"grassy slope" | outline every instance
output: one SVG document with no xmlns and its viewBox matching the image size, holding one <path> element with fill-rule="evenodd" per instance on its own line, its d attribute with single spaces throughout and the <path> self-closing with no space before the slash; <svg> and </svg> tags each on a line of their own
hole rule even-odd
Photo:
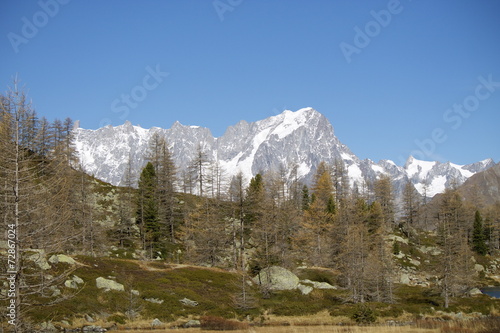
<svg viewBox="0 0 500 333">
<path fill-rule="evenodd" d="M 47 321 L 60 322 L 64 320 L 76 325 L 81 325 L 86 315 L 110 326 L 114 323 L 132 325 L 125 313 L 132 308 L 141 314 L 136 320 L 150 321 L 156 317 L 164 322 L 171 322 L 177 319 L 210 315 L 242 319 L 249 316 L 257 323 L 266 323 L 272 321 L 285 323 L 291 322 L 285 318 L 301 317 L 303 323 L 311 323 L 306 316 L 311 316 L 313 323 L 320 319 L 313 317 L 318 313 L 326 313 L 321 323 L 330 324 L 336 321 L 325 319 L 333 316 L 341 318 L 337 321 L 349 322 L 349 318 L 356 310 L 356 305 L 344 301 L 347 292 L 340 290 L 315 290 L 308 295 L 303 295 L 298 291 L 274 292 L 270 298 L 263 299 L 256 287 L 249 287 L 248 291 L 255 299 L 255 308 L 244 310 L 236 306 L 235 299 L 241 288 L 241 275 L 219 269 L 184 265 L 171 265 L 158 261 L 151 262 L 123 259 L 80 257 L 76 258 L 80 265 L 73 273 L 84 280 L 85 284 L 74 297 L 55 305 L 30 309 L 30 316 L 38 323 Z M 426 288 L 405 286 L 399 286 L 396 291 L 398 304 L 369 303 L 369 305 L 382 320 L 436 315 L 435 310 L 441 310 L 442 301 L 439 295 Z M 461 298 L 456 300 L 449 311 L 469 313 L 476 312 L 487 314 L 500 308 L 500 300 L 491 299 L 485 295 L 472 298 Z M 300 277 L 332 282 L 335 280 L 335 272 L 320 269 L 299 271 Z M 97 290 L 95 279 L 98 277 L 113 279 L 125 286 L 125 292 Z M 199 303 L 196 307 L 184 305 L 179 301 L 185 297 Z M 160 304 L 145 301 L 146 297 L 164 301 Z M 130 293 L 131 289 L 139 291 L 140 295 L 136 296 Z M 58 269 L 62 269 L 68 264 L 58 264 Z M 62 287 L 65 293 L 72 290 Z"/>
</svg>

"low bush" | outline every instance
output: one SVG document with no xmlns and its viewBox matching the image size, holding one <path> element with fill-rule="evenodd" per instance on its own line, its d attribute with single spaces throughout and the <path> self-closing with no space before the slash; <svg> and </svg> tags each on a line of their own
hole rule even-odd
<svg viewBox="0 0 500 333">
<path fill-rule="evenodd" d="M 250 326 L 246 323 L 233 320 L 229 320 L 221 317 L 211 316 L 204 316 L 200 318 L 200 324 L 201 329 L 208 330 L 218 330 L 222 331 L 231 330 L 237 330 L 246 329 Z"/>
<path fill-rule="evenodd" d="M 357 305 L 351 317 L 356 323 L 361 324 L 369 324 L 375 322 L 377 317 L 374 311 L 368 306 L 364 304 L 359 304 L 361 305 Z"/>
</svg>

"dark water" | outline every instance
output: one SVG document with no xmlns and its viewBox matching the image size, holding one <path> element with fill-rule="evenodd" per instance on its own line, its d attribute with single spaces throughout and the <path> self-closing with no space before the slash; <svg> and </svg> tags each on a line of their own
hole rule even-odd
<svg viewBox="0 0 500 333">
<path fill-rule="evenodd" d="M 490 297 L 500 298 L 500 286 L 496 286 L 498 287 L 488 287 L 480 288 L 481 292 L 482 292 L 487 295 L 492 296 Z"/>
</svg>

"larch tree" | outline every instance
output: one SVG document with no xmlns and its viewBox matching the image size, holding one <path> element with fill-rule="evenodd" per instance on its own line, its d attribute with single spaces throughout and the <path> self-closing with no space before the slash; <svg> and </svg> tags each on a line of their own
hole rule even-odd
<svg viewBox="0 0 500 333">
<path fill-rule="evenodd" d="M 447 189 L 442 196 L 438 216 L 438 226 L 439 242 L 442 252 L 439 258 L 440 260 L 440 287 L 444 302 L 444 307 L 448 308 L 452 297 L 456 297 L 465 293 L 470 286 L 473 271 L 471 261 L 471 253 L 468 241 L 466 222 L 464 218 L 464 207 L 461 197 L 456 189 Z"/>
<path fill-rule="evenodd" d="M 390 179 L 386 174 L 377 179 L 374 183 L 375 201 L 379 202 L 382 208 L 384 225 L 387 227 L 391 227 L 394 220 L 394 200 L 392 184 Z"/>
<path fill-rule="evenodd" d="M 46 140 L 40 137 L 47 134 L 39 129 L 36 114 L 26 100 L 25 94 L 16 85 L 1 98 L 0 109 L 0 192 L 0 213 L 4 222 L 1 227 L 3 232 L 13 235 L 9 240 L 9 250 L 11 255 L 7 271 L 11 274 L 14 287 L 14 300 L 16 317 L 14 323 L 16 332 L 29 331 L 26 313 L 31 307 L 55 304 L 68 296 L 55 296 L 52 289 L 63 283 L 71 269 L 52 275 L 43 269 L 41 264 L 45 259 L 45 254 L 66 250 L 69 243 L 74 240 L 73 231 L 75 218 L 71 200 L 73 171 L 70 167 L 66 155 L 68 151 L 57 149 L 53 141 L 45 148 L 39 143 Z M 60 141 L 65 140 L 62 133 Z"/>
<path fill-rule="evenodd" d="M 313 197 L 312 201 L 304 212 L 303 218 L 299 228 L 294 238 L 295 248 L 300 250 L 308 263 L 315 265 L 324 265 L 329 260 L 331 247 L 331 241 L 330 237 L 332 233 L 333 223 L 336 211 L 334 196 L 334 190 L 329 167 L 322 161 L 319 165 L 315 174 L 312 187 L 313 193 Z"/>
<path fill-rule="evenodd" d="M 403 192 L 403 208 L 401 224 L 402 231 L 408 236 L 410 233 L 411 228 L 415 227 L 418 221 L 418 216 L 420 209 L 420 200 L 419 195 L 411 181 L 408 180 L 405 185 Z"/>
</svg>

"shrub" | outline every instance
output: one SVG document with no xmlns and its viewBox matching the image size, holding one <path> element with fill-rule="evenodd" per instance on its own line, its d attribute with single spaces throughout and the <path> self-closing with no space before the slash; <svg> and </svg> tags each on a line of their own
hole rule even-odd
<svg viewBox="0 0 500 333">
<path fill-rule="evenodd" d="M 237 330 L 246 329 L 249 327 L 247 323 L 240 322 L 233 320 L 229 320 L 221 317 L 211 316 L 204 316 L 200 318 L 201 329 L 210 330 Z"/>
<path fill-rule="evenodd" d="M 118 324 L 125 324 L 126 322 L 126 317 L 125 317 L 121 315 L 116 314 L 107 318 L 107 321 L 110 322 L 114 322 Z"/>
<path fill-rule="evenodd" d="M 377 316 L 376 315 L 374 311 L 368 306 L 364 304 L 363 304 L 356 306 L 355 310 L 351 317 L 356 323 L 361 324 L 367 324 L 375 322 Z"/>
</svg>

